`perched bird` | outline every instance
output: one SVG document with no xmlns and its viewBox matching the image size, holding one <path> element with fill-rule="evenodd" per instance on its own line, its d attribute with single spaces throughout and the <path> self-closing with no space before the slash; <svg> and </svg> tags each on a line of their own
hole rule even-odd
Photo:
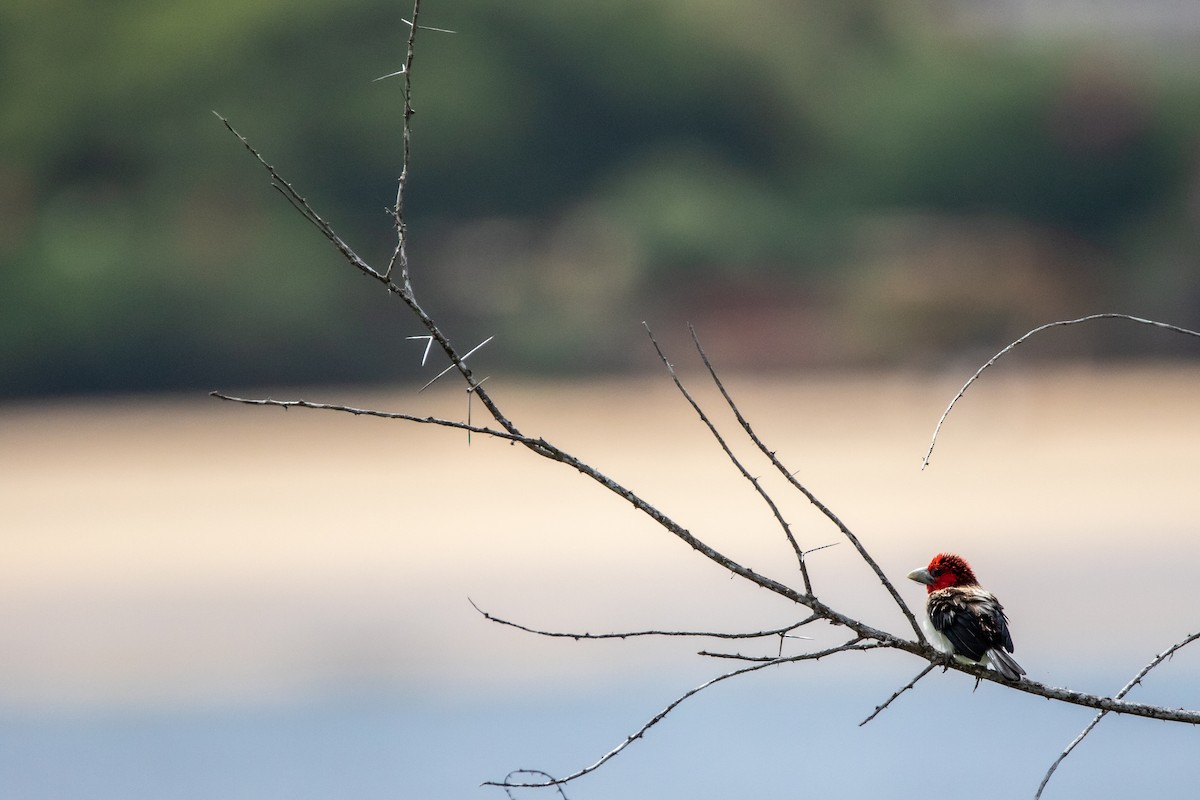
<svg viewBox="0 0 1200 800">
<path fill-rule="evenodd" d="M 993 595 L 982 588 L 970 566 L 960 556 L 944 553 L 935 556 L 926 568 L 913 571 L 906 577 L 927 586 L 927 619 L 923 620 L 926 633 L 936 648 L 952 655 L 960 662 L 989 665 L 1008 680 L 1019 681 L 1026 671 L 1008 654 L 1015 650 L 1002 604 Z"/>
</svg>

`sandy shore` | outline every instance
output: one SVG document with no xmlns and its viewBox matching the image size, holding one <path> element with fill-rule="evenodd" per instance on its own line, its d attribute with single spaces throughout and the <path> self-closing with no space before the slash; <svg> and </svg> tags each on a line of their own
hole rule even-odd
<svg viewBox="0 0 1200 800">
<path fill-rule="evenodd" d="M 654 627 L 759 629 L 797 618 L 797 611 L 725 575 L 621 501 L 578 474 L 506 443 L 447 430 L 323 412 L 242 407 L 200 397 L 63 402 L 0 407 L 0 707 L 53 707 L 271 698 L 364 684 L 443 692 L 540 685 L 653 668 L 664 650 L 616 645 L 578 646 L 536 639 L 483 622 L 466 598 L 500 615 L 545 628 L 591 631 Z M 1070 682 L 1073 664 L 1105 656 L 1135 667 L 1195 627 L 1200 504 L 1195 444 L 1200 438 L 1200 369 L 1175 367 L 998 369 L 975 386 L 946 424 L 929 470 L 918 469 L 935 423 L 967 374 L 858 374 L 727 379 L 744 412 L 802 480 L 843 518 L 893 576 L 901 576 L 940 549 L 960 549 L 1004 598 L 1019 634 L 1019 656 Z M 799 582 L 778 526 L 664 377 L 557 384 L 495 377 L 487 385 L 513 421 L 606 471 L 728 555 L 787 582 Z M 899 633 L 904 623 L 848 546 L 814 554 L 814 576 L 824 597 Z M 682 373 L 755 473 L 763 476 L 805 547 L 838 541 L 838 533 L 756 459 L 699 370 Z M 465 394 L 449 383 L 423 394 L 328 389 L 287 395 L 462 419 L 467 411 Z M 1055 586 L 1054 607 L 1071 625 L 1046 617 L 1047 586 Z"/>
</svg>

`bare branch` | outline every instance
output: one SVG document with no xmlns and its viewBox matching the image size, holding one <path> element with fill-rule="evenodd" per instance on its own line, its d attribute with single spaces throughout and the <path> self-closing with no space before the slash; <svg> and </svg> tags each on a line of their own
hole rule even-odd
<svg viewBox="0 0 1200 800">
<path fill-rule="evenodd" d="M 606 633 L 552 632 L 529 627 L 497 617 L 482 609 L 468 597 L 468 602 L 487 620 L 498 624 L 541 636 L 557 638 L 567 638 L 575 640 L 596 639 L 622 639 L 653 636 L 730 639 L 752 639 L 786 635 L 801 627 L 819 619 L 818 615 L 811 615 L 803 620 L 781 628 L 754 632 L 732 633 L 700 631 L 650 630 L 639 631 Z"/>
<path fill-rule="evenodd" d="M 377 280 L 385 286 L 389 293 L 400 298 L 417 317 L 421 324 L 448 357 L 452 365 L 475 391 L 495 421 L 517 439 L 526 440 L 513 423 L 505 416 L 487 393 L 473 379 L 472 373 L 447 337 L 433 319 L 417 301 L 408 284 L 401 285 L 396 283 L 386 274 L 380 273 L 360 258 L 279 174 L 241 134 L 237 132 L 225 118 L 213 112 L 268 172 L 272 179 L 272 185 L 341 252 L 348 262 L 361 272 Z"/>
<path fill-rule="evenodd" d="M 1101 319 L 1113 319 L 1130 321 L 1200 338 L 1200 332 L 1157 321 L 1119 313 L 1099 313 L 1075 319 L 1052 322 L 1036 327 L 1009 344 L 994 355 L 970 377 L 951 401 L 937 422 L 929 447 L 922 461 L 922 471 L 928 466 L 939 434 L 947 418 L 957 403 L 964 395 L 970 386 L 981 376 L 983 372 L 994 364 L 1002 357 L 1033 336 L 1047 329 L 1078 324 Z"/>
<path fill-rule="evenodd" d="M 505 777 L 503 787 L 506 794 L 511 800 L 517 800 L 511 790 L 518 787 L 508 784 L 515 775 L 532 775 L 541 776 L 547 779 L 548 783 L 544 785 L 552 785 L 557 791 L 562 800 L 568 800 L 561 782 L 554 779 L 552 775 L 541 770 L 527 769 L 518 769 L 509 772 Z"/>
<path fill-rule="evenodd" d="M 911 653 L 932 663 L 966 673 L 980 679 L 989 680 L 1033 695 L 1100 710 L 1167 721 L 1200 724 L 1200 711 L 1170 708 L 1127 702 L 1120 698 L 1103 697 L 1046 685 L 1030 679 L 1024 679 L 1018 683 L 1007 681 L 988 668 L 954 661 L 925 643 L 906 640 L 850 617 L 808 595 L 803 594 L 734 561 L 700 540 L 639 496 L 591 466 L 542 439 L 449 420 L 304 401 L 255 400 L 233 397 L 214 391 L 211 395 L 227 401 L 259 406 L 299 407 L 394 419 L 466 430 L 518 442 L 542 456 L 565 464 L 581 472 L 628 501 L 664 528 L 731 573 L 812 610 L 814 616 L 855 632 L 859 639 L 875 641 L 870 647 L 887 647 Z M 791 656 L 782 660 L 805 660 L 799 656 Z"/>
<path fill-rule="evenodd" d="M 415 51 L 416 34 L 420 27 L 417 23 L 420 10 L 420 0 L 414 0 L 411 21 L 405 20 L 409 27 L 405 58 L 400 74 L 403 78 L 402 89 L 402 160 L 401 173 L 397 180 L 397 194 L 392 210 L 393 225 L 396 233 L 396 244 L 387 267 L 382 274 L 383 279 L 389 279 L 396 265 L 400 266 L 400 281 L 404 294 L 411 296 L 412 291 L 406 247 L 407 243 L 407 224 L 404 214 L 404 196 L 409 174 L 411 154 L 411 118 L 413 114 L 411 74 Z"/>
<path fill-rule="evenodd" d="M 689 323 L 688 328 L 697 351 L 714 382 L 749 438 L 781 473 L 791 485 L 799 491 L 849 540 L 861 557 L 873 571 L 911 625 L 920 643 L 926 640 L 919 624 L 895 587 L 861 542 L 833 511 L 822 502 L 796 478 L 794 472 L 786 467 L 758 436 L 740 410 L 721 380 L 699 341 L 695 328 Z"/>
<path fill-rule="evenodd" d="M 742 565 L 705 543 L 677 522 L 663 513 L 631 490 L 616 482 L 594 467 L 543 439 L 524 436 L 510 422 L 504 431 L 450 420 L 391 412 L 382 412 L 345 406 L 304 401 L 280 401 L 269 399 L 250 399 L 234 397 L 213 391 L 212 396 L 228 401 L 260 406 L 297 407 L 403 420 L 419 423 L 437 425 L 489 435 L 518 442 L 542 457 L 562 463 L 575 469 L 624 499 L 682 541 L 729 572 L 783 597 L 811 609 L 815 615 L 832 623 L 852 630 L 861 637 L 889 642 L 893 646 L 916 653 L 919 646 L 872 627 L 839 612 L 811 597 Z M 484 396 L 483 388 L 476 388 L 475 395 Z"/>
<path fill-rule="evenodd" d="M 516 788 L 542 788 L 569 783 L 598 769 L 623 751 L 630 745 L 642 737 L 683 702 L 710 687 L 723 681 L 776 665 L 798 661 L 815 660 L 839 652 L 850 650 L 864 650 L 886 646 L 880 643 L 868 643 L 851 647 L 846 645 L 832 648 L 822 651 L 775 659 L 745 667 L 720 675 L 690 690 L 672 702 L 646 723 L 594 763 L 562 778 L 544 782 L 511 782 L 506 779 L 502 781 L 487 781 L 483 785 Z"/>
<path fill-rule="evenodd" d="M 386 270 L 382 273 L 372 267 L 356 253 L 308 203 L 222 115 L 213 112 L 267 171 L 275 188 L 312 224 L 331 242 L 352 266 L 383 284 L 391 294 L 398 296 L 410 308 L 470 386 L 476 386 L 470 370 L 433 319 L 417 302 L 412 290 L 405 251 L 407 231 L 403 213 L 403 196 L 407 180 L 410 157 L 410 122 L 413 112 L 411 101 L 411 71 L 415 50 L 416 30 L 426 28 L 417 24 L 421 0 L 414 0 L 413 19 L 404 21 L 410 27 L 404 66 L 399 72 L 404 76 L 403 148 L 402 169 L 398 182 L 396 203 L 392 210 L 397 236 L 396 248 Z M 501 412 L 487 392 L 479 388 L 476 393 L 497 423 L 511 434 L 520 436 L 520 432 Z M 401 283 L 397 284 L 390 277 L 398 262 L 401 267 Z"/>
<path fill-rule="evenodd" d="M 1200 710 L 1194 710 L 1128 702 L 1120 697 L 1098 696 L 1066 688 L 1050 686 L 1025 676 L 1019 681 L 1011 681 L 988 667 L 960 661 L 928 645 L 920 646 L 913 642 L 899 640 L 888 644 L 893 648 L 907 651 L 919 656 L 937 666 L 962 672 L 980 680 L 987 680 L 1035 696 L 1113 713 L 1187 724 L 1200 724 Z"/>
<path fill-rule="evenodd" d="M 533 441 L 526 437 L 491 428 L 429 416 L 424 417 L 398 412 L 387 412 L 335 404 L 320 403 L 301 400 L 248 399 L 228 395 L 218 391 L 211 391 L 210 396 L 227 401 L 249 405 L 272 406 L 287 409 L 292 407 L 348 413 L 357 416 L 369 416 L 387 419 L 395 419 L 424 424 L 430 424 L 478 433 L 527 444 Z"/>
<path fill-rule="evenodd" d="M 344 406 L 303 401 L 278 401 L 270 399 L 250 399 L 234 397 L 213 391 L 212 396 L 229 401 L 252 405 L 284 407 L 298 407 L 396 419 L 460 429 L 516 441 L 541 456 L 570 466 L 626 500 L 682 541 L 729 572 L 792 601 L 807 607 L 822 618 L 855 631 L 862 637 L 890 641 L 903 648 L 904 641 L 840 613 L 811 597 L 742 565 L 711 547 L 631 490 L 613 480 L 599 470 L 542 438 L 533 438 L 520 433 L 513 424 L 500 415 L 505 431 L 449 420 L 391 412 L 381 412 Z M 482 388 L 475 384 L 475 394 L 486 400 L 490 409 L 495 407 Z M 437 331 L 435 339 L 441 334 L 435 325 L 430 331 Z"/>
<path fill-rule="evenodd" d="M 1171 657 L 1179 650 L 1200 638 L 1200 632 L 1188 636 L 1156 656 L 1135 675 L 1114 697 L 1119 700 L 1140 683 L 1143 678 L 1152 670 Z M 1039 800 L 1045 788 L 1061 762 L 1069 755 L 1098 724 L 1107 714 L 1109 710 L 1101 710 L 1081 732 L 1067 746 L 1051 765 L 1040 783 L 1035 796 L 1035 800 Z"/>
<path fill-rule="evenodd" d="M 273 186 L 312 224 L 321 232 L 324 237 L 334 245 L 350 264 L 360 271 L 377 279 L 384 279 L 381 275 L 355 253 L 332 228 L 308 203 L 303 197 L 296 192 L 290 183 L 283 179 L 273 166 L 236 130 L 226 118 L 214 111 L 213 113 L 258 161 L 267 171 L 271 178 Z"/>
<path fill-rule="evenodd" d="M 888 707 L 906 691 L 915 687 L 916 683 L 936 667 L 937 663 L 930 663 L 907 684 L 895 692 L 883 703 L 875 708 L 873 712 L 859 724 L 860 727 L 870 722 L 884 710 Z"/>
<path fill-rule="evenodd" d="M 865 641 L 860 637 L 855 637 L 842 645 L 808 653 L 804 653 L 786 657 L 787 660 L 796 661 L 818 660 L 840 652 L 861 651 L 890 647 L 888 643 L 872 641 Z M 736 660 L 751 662 L 768 662 L 777 661 L 780 657 L 749 656 L 738 653 L 726 653 L 707 651 L 700 651 L 698 655 L 714 658 Z"/>
<path fill-rule="evenodd" d="M 727 456 L 745 479 L 750 482 L 756 491 L 769 508 L 779 524 L 796 555 L 806 594 L 813 595 L 812 587 L 805 560 L 805 554 L 792 534 L 789 523 L 784 519 L 778 507 L 756 478 L 750 474 L 733 453 L 717 429 L 694 398 L 681 382 L 673 366 L 664 354 L 647 323 L 642 322 L 660 359 L 668 371 L 675 385 L 702 420 Z"/>
</svg>

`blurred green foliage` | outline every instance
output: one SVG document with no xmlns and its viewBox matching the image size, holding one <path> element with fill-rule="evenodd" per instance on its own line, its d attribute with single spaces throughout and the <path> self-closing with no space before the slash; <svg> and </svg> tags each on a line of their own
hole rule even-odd
<svg viewBox="0 0 1200 800">
<path fill-rule="evenodd" d="M 416 287 L 426 304 L 464 340 L 499 334 L 493 362 L 544 370 L 617 366 L 642 317 L 722 319 L 737 297 L 765 296 L 769 312 L 737 311 L 768 327 L 729 322 L 776 338 L 819 318 L 818 332 L 838 345 L 780 346 L 779 362 L 862 361 L 966 343 L 999 345 L 997 337 L 1046 321 L 1041 314 L 1125 310 L 1195 325 L 1200 245 L 1195 238 L 1200 82 L 1189 48 L 1023 37 L 956 24 L 947 4 L 859 0 L 731 4 L 702 0 L 506 3 L 426 0 L 422 21 L 457 33 L 421 32 L 415 70 L 414 162 L 408 200 Z M 6 0 L 0 15 L 0 395 L 403 378 L 415 372 L 411 322 L 370 283 L 358 279 L 279 197 L 210 110 L 226 115 L 367 259 L 386 260 L 400 149 L 400 79 L 372 80 L 400 68 L 407 31 L 403 5 L 367 0 L 115 1 L 92 5 L 49 0 Z"/>
</svg>

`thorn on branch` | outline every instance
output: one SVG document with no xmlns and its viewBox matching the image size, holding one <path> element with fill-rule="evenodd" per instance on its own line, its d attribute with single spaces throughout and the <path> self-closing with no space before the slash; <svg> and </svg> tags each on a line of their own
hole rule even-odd
<svg viewBox="0 0 1200 800">
<path fill-rule="evenodd" d="M 433 341 L 433 335 L 419 335 L 404 337 L 408 340 L 416 340 L 425 339 L 426 343 L 421 362 L 421 366 L 424 367 L 431 349 Z"/>
<path fill-rule="evenodd" d="M 490 336 L 467 353 L 458 359 L 457 363 L 453 363 L 420 388 L 417 393 L 422 392 L 457 366 L 462 372 L 466 372 L 465 363 L 466 359 L 476 352 L 495 338 L 494 336 Z"/>
<path fill-rule="evenodd" d="M 269 174 L 273 187 L 283 195 L 293 207 L 313 225 L 342 255 L 350 264 L 364 274 L 386 283 L 387 278 L 369 265 L 352 250 L 349 246 L 333 229 L 277 171 L 231 124 L 227 119 L 217 112 L 212 112 L 233 135 L 238 138 L 244 147 L 260 164 Z"/>
<path fill-rule="evenodd" d="M 447 29 L 423 25 L 418 25 L 416 29 L 451 34 L 455 34 L 456 31 Z M 406 19 L 401 19 L 402 22 L 412 28 L 412 22 Z"/>
<path fill-rule="evenodd" d="M 475 393 L 480 387 L 490 376 L 486 376 L 481 380 L 474 383 L 467 389 L 468 406 L 467 411 L 467 423 L 470 427 L 472 420 L 472 399 Z M 468 426 L 467 435 L 467 441 L 469 447 L 471 443 L 471 431 Z"/>
</svg>

